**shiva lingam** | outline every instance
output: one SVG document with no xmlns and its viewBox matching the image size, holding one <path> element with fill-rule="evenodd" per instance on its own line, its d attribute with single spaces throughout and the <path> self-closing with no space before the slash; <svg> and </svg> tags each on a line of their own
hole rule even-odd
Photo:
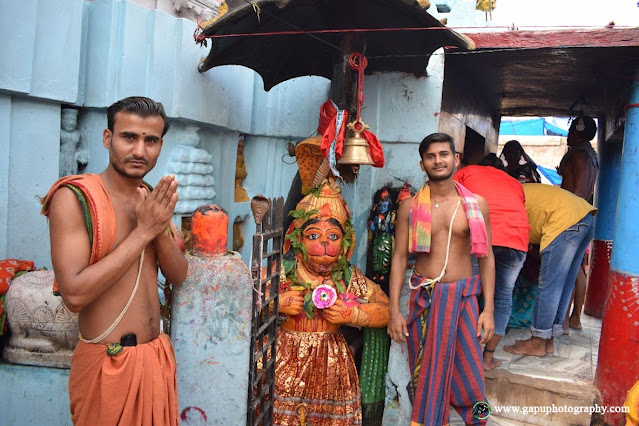
<svg viewBox="0 0 639 426">
<path fill-rule="evenodd" d="M 374 163 L 370 155 L 368 141 L 361 134 L 369 128 L 369 126 L 359 119 L 352 122 L 348 123 L 347 128 L 352 132 L 352 136 L 348 137 L 344 142 L 343 151 L 342 155 L 337 162 L 337 164 L 344 165 L 352 165 L 352 170 L 356 175 L 359 171 L 360 165 L 373 165 Z"/>
<path fill-rule="evenodd" d="M 207 415 L 209 424 L 241 424 L 245 422 L 248 393 L 249 360 L 253 287 L 250 272 L 239 253 L 228 251 L 228 213 L 218 205 L 204 205 L 197 208 L 192 216 L 192 250 L 186 255 L 189 265 L 187 278 L 181 287 L 174 287 L 171 316 L 171 336 L 180 368 L 177 378 L 180 393 L 179 408 L 184 424 L 190 424 L 185 418 L 196 412 Z M 213 396 L 223 394 L 227 407 L 234 407 L 234 410 L 219 410 L 219 402 Z"/>
</svg>

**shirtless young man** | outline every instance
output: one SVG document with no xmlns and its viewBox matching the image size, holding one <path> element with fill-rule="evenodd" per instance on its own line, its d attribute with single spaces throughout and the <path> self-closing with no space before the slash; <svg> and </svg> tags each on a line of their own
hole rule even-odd
<svg viewBox="0 0 639 426">
<path fill-rule="evenodd" d="M 109 165 L 101 174 L 68 176 L 57 181 L 43 201 L 43 211 L 49 217 L 52 262 L 60 295 L 69 309 L 78 313 L 81 339 L 73 355 L 69 380 L 70 407 L 73 424 L 135 424 L 174 425 L 178 423 L 175 358 L 169 338 L 160 331 L 160 309 L 157 288 L 158 265 L 167 281 L 181 286 L 187 275 L 187 261 L 172 239 L 169 226 L 177 200 L 177 182 L 173 176 L 164 176 L 151 192 L 141 180 L 156 164 L 169 123 L 162 105 L 148 98 L 133 97 L 124 99 L 110 106 L 107 111 L 108 127 L 103 133 L 103 145 L 109 152 Z"/>
<path fill-rule="evenodd" d="M 484 423 L 473 415 L 473 406 L 480 401 L 485 401 L 483 366 L 480 344 L 488 342 L 494 334 L 493 304 L 495 269 L 490 237 L 489 212 L 485 199 L 472 193 L 451 179 L 460 162 L 450 135 L 436 132 L 425 138 L 420 145 L 421 168 L 428 174 L 429 181 L 418 193 L 401 204 L 398 212 L 396 232 L 396 246 L 392 261 L 390 280 L 390 314 L 388 333 L 398 343 L 407 342 L 412 376 L 407 388 L 413 404 L 412 424 L 448 424 L 450 404 L 455 407 L 467 424 Z M 409 252 L 416 252 L 416 263 L 411 280 L 411 291 L 408 320 L 400 314 L 399 301 Z M 471 252 L 479 257 L 480 276 L 472 276 Z M 484 297 L 484 311 L 479 315 L 477 299 L 481 287 Z"/>
<path fill-rule="evenodd" d="M 580 114 L 571 124 L 567 137 L 568 151 L 561 160 L 558 171 L 562 178 L 561 188 L 565 189 L 592 204 L 595 184 L 599 169 L 599 163 L 597 155 L 590 142 L 596 135 L 597 127 L 593 118 Z M 568 334 L 568 327 L 579 330 L 583 329 L 580 320 L 586 293 L 587 280 L 583 263 L 578 271 L 572 298 L 574 303 L 572 312 L 564 324 L 564 332 Z"/>
</svg>

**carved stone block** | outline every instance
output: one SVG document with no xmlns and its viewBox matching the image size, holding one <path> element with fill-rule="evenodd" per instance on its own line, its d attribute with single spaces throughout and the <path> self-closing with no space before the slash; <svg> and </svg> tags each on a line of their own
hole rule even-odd
<svg viewBox="0 0 639 426">
<path fill-rule="evenodd" d="M 68 310 L 61 298 L 52 294 L 52 286 L 54 278 L 54 271 L 35 271 L 19 276 L 13 280 L 10 288 L 6 294 L 7 317 L 11 334 L 10 339 L 4 350 L 4 358 L 11 363 L 62 368 L 70 368 L 71 356 L 79 338 L 77 315 Z"/>
</svg>

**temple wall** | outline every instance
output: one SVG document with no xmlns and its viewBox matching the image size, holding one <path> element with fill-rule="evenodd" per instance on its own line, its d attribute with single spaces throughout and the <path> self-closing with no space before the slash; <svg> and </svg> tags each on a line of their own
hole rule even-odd
<svg viewBox="0 0 639 426">
<path fill-rule="evenodd" d="M 283 84 L 266 93 L 263 89 L 261 78 L 250 69 L 234 66 L 217 68 L 201 75 L 197 70 L 197 62 L 209 51 L 193 43 L 194 22 L 125 1 L 66 1 L 53 7 L 53 2 L 31 0 L 23 2 L 3 2 L 0 6 L 1 33 L 7 41 L 0 48 L 3 59 L 0 70 L 0 145 L 8 155 L 2 161 L 0 185 L 0 258 L 16 257 L 36 260 L 36 267 L 50 267 L 47 222 L 39 215 L 38 200 L 58 177 L 61 106 L 80 107 L 78 128 L 89 147 L 88 172 L 101 172 L 107 164 L 108 154 L 101 144 L 102 132 L 106 125 L 106 107 L 117 100 L 130 95 L 145 95 L 163 102 L 172 123 L 157 166 L 146 178 L 153 185 L 165 174 L 171 151 L 184 140 L 187 125 L 198 125 L 199 146 L 212 154 L 217 197 L 209 201 L 221 204 L 232 218 L 249 215 L 248 203 L 233 203 L 236 146 L 240 133 L 245 134 L 248 175 L 245 184 L 250 196 L 262 193 L 268 196 L 285 195 L 296 168 L 282 161 L 286 142 L 304 139 L 315 131 L 319 106 L 325 99 L 329 82 L 320 77 L 304 77 Z M 243 251 L 248 262 L 250 238 Z"/>
<path fill-rule="evenodd" d="M 163 102 L 172 123 L 157 166 L 146 178 L 152 185 L 166 172 L 171 151 L 184 140 L 187 125 L 197 125 L 199 148 L 205 149 L 213 156 L 216 197 L 212 200 L 227 209 L 232 223 L 235 218 L 245 219 L 250 213 L 247 203 L 234 203 L 233 198 L 236 146 L 240 133 L 245 135 L 245 157 L 248 173 L 244 186 L 250 197 L 260 193 L 269 196 L 286 195 L 297 167 L 284 149 L 288 141 L 296 142 L 314 134 L 320 105 L 327 97 L 329 81 L 319 77 L 301 77 L 278 85 L 269 92 L 264 92 L 261 78 L 251 70 L 237 66 L 218 67 L 202 74 L 197 72 L 196 63 L 209 51 L 193 43 L 194 22 L 123 0 L 68 1 L 56 7 L 43 0 L 31 0 L 20 3 L 4 2 L 0 7 L 4 39 L 9 41 L 0 48 L 5 59 L 0 66 L 0 121 L 2 125 L 0 144 L 10 155 L 4 161 L 2 171 L 7 177 L 0 184 L 0 243 L 0 258 L 15 257 L 34 259 L 38 267 L 50 267 L 46 222 L 39 214 L 37 201 L 58 176 L 61 105 L 80 108 L 78 128 L 89 149 L 87 172 L 100 172 L 106 166 L 107 152 L 101 145 L 102 132 L 106 125 L 105 108 L 116 100 L 132 95 L 145 95 Z M 437 130 L 443 77 L 443 57 L 435 54 L 430 61 L 428 77 L 420 78 L 397 73 L 371 76 L 366 79 L 363 117 L 385 146 L 387 165 L 381 170 L 363 167 L 358 187 L 346 188 L 345 194 L 358 218 L 366 218 L 374 190 L 385 184 L 401 185 L 403 179 L 419 187 L 423 181 L 415 154 L 417 145 L 425 135 Z M 242 255 L 248 262 L 252 220 L 242 225 L 245 242 Z M 362 266 L 365 246 L 359 244 L 355 262 Z M 365 232 L 364 220 L 355 223 L 359 232 Z M 414 156 L 414 166 L 406 167 L 407 161 Z M 29 238 L 36 231 L 38 239 Z"/>
</svg>

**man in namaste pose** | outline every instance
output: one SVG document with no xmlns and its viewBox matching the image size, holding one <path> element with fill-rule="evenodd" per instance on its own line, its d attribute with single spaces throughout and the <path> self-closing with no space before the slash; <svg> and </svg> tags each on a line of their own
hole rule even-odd
<svg viewBox="0 0 639 426">
<path fill-rule="evenodd" d="M 392 261 L 390 281 L 390 314 L 388 333 L 398 343 L 407 342 L 409 365 L 412 375 L 408 385 L 409 395 L 413 404 L 412 424 L 442 425 L 449 423 L 449 410 L 451 405 L 458 411 L 467 424 L 483 424 L 482 415 L 476 411 L 476 403 L 485 401 L 483 365 L 480 345 L 488 342 L 494 334 L 494 291 L 495 269 L 491 243 L 488 206 L 484 198 L 473 194 L 463 186 L 453 181 L 452 177 L 460 161 L 451 137 L 443 133 L 435 133 L 426 137 L 419 146 L 420 165 L 430 179 L 416 195 L 403 202 L 399 207 L 396 231 L 396 246 Z M 411 290 L 408 319 L 400 314 L 399 301 L 409 251 L 416 254 L 416 263 L 410 282 Z M 474 276 L 472 272 L 471 253 L 479 258 L 480 276 Z M 477 296 L 482 290 L 484 298 L 484 311 L 479 315 Z"/>
<path fill-rule="evenodd" d="M 70 412 L 75 425 L 113 425 L 174 425 L 179 424 L 175 357 L 169 337 L 160 331 L 160 308 L 157 287 L 158 266 L 169 283 L 181 286 L 187 275 L 187 261 L 174 242 L 169 226 L 177 200 L 177 182 L 173 176 L 164 176 L 152 191 L 141 180 L 156 164 L 169 123 L 162 105 L 144 97 L 130 97 L 117 102 L 107 109 L 108 128 L 103 131 L 103 145 L 109 152 L 109 165 L 102 173 L 67 176 L 55 182 L 43 201 L 43 213 L 49 217 L 52 261 L 56 280 L 54 287 L 70 310 L 79 313 L 80 340 L 73 354 L 69 379 Z"/>
<path fill-rule="evenodd" d="M 295 218 L 287 233 L 284 260 L 285 279 L 280 289 L 279 312 L 286 316 L 278 331 L 273 424 L 281 425 L 299 425 L 302 419 L 313 425 L 348 425 L 361 424 L 362 418 L 359 381 L 352 353 L 340 330 L 341 325 L 383 328 L 388 324 L 388 299 L 378 285 L 366 278 L 360 270 L 348 262 L 353 252 L 355 239 L 349 211 L 335 182 L 324 181 L 322 185 L 309 193 L 290 214 Z"/>
</svg>

